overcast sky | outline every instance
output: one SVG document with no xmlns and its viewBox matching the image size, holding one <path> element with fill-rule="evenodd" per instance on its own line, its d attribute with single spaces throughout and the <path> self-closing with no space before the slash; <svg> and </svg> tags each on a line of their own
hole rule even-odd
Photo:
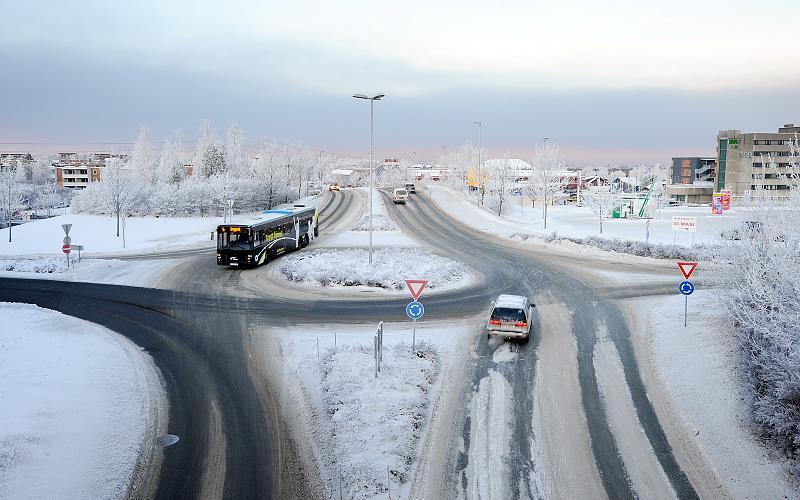
<svg viewBox="0 0 800 500">
<path fill-rule="evenodd" d="M 375 143 L 377 156 L 416 156 L 433 161 L 443 145 L 450 149 L 479 137 L 473 121 L 483 121 L 483 142 L 494 153 L 529 157 L 532 146 L 546 136 L 561 146 L 570 162 L 610 164 L 669 160 L 671 156 L 714 154 L 714 137 L 720 128 L 770 132 L 786 122 L 800 122 L 800 73 L 796 45 L 800 2 L 789 0 L 644 2 L 640 0 L 521 2 L 424 1 L 406 0 L 401 2 L 317 1 L 138 2 L 1 0 L 0 15 L 0 150 L 77 148 L 87 144 L 133 141 L 140 126 L 149 126 L 158 139 L 179 128 L 191 139 L 206 118 L 222 133 L 234 121 L 243 128 L 249 142 L 266 137 L 300 141 L 310 148 L 360 156 L 368 153 L 368 102 L 351 99 L 353 93 L 385 92 L 388 97 L 375 105 Z"/>
</svg>

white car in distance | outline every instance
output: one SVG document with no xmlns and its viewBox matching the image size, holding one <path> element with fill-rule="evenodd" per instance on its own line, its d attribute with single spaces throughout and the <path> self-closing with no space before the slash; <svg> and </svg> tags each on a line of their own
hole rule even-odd
<svg viewBox="0 0 800 500">
<path fill-rule="evenodd" d="M 488 339 L 494 336 L 517 339 L 527 343 L 530 335 L 534 304 L 531 303 L 527 297 L 515 295 L 504 295 L 497 296 L 490 309 L 490 315 L 486 326 Z"/>
<path fill-rule="evenodd" d="M 403 188 L 397 188 L 393 190 L 392 201 L 396 204 L 406 204 L 408 197 L 408 191 Z"/>
</svg>

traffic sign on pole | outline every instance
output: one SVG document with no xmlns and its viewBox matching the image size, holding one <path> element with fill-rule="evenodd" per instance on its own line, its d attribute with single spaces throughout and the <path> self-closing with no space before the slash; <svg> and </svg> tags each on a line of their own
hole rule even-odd
<svg viewBox="0 0 800 500">
<path fill-rule="evenodd" d="M 71 243 L 71 237 L 69 236 L 65 236 L 63 239 L 63 244 L 66 245 L 70 245 Z"/>
<path fill-rule="evenodd" d="M 68 236 L 71 228 L 72 224 L 62 224 L 61 226 L 67 236 Z"/>
<path fill-rule="evenodd" d="M 63 253 L 68 254 L 71 252 L 71 248 L 69 244 L 64 244 L 62 247 L 62 249 Z"/>
<path fill-rule="evenodd" d="M 424 308 L 422 304 L 416 301 L 413 301 L 406 305 L 406 313 L 411 320 L 417 320 L 421 318 L 424 314 Z"/>
<path fill-rule="evenodd" d="M 699 263 L 697 262 L 676 262 L 679 268 L 686 280 L 688 280 L 694 271 L 697 267 Z"/>
<path fill-rule="evenodd" d="M 694 292 L 695 288 L 692 282 L 688 281 L 684 281 L 679 285 L 679 289 L 680 293 L 687 296 L 692 294 Z"/>
<path fill-rule="evenodd" d="M 428 281 L 426 280 L 404 280 L 411 294 L 414 301 L 417 301 L 423 291 L 427 287 Z"/>
</svg>

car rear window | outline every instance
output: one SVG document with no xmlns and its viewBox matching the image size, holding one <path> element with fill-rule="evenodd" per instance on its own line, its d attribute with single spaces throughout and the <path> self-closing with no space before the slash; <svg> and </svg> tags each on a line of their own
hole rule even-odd
<svg viewBox="0 0 800 500">
<path fill-rule="evenodd" d="M 502 321 L 507 321 L 522 322 L 526 321 L 525 313 L 522 309 L 508 308 L 504 308 L 500 307 L 494 309 L 492 313 L 492 319 L 498 319 Z"/>
<path fill-rule="evenodd" d="M 394 192 L 398 195 L 403 195 L 407 194 L 405 190 L 399 189 Z"/>
</svg>

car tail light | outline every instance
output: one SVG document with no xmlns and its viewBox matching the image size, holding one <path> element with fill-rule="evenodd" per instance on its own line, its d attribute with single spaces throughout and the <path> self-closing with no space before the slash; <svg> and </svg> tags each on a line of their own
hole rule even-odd
<svg viewBox="0 0 800 500">
<path fill-rule="evenodd" d="M 515 327 L 525 327 L 527 326 L 527 322 L 516 322 L 515 325 Z"/>
<path fill-rule="evenodd" d="M 490 319 L 488 323 L 491 325 L 500 325 L 501 323 L 501 321 L 500 320 Z"/>
</svg>

